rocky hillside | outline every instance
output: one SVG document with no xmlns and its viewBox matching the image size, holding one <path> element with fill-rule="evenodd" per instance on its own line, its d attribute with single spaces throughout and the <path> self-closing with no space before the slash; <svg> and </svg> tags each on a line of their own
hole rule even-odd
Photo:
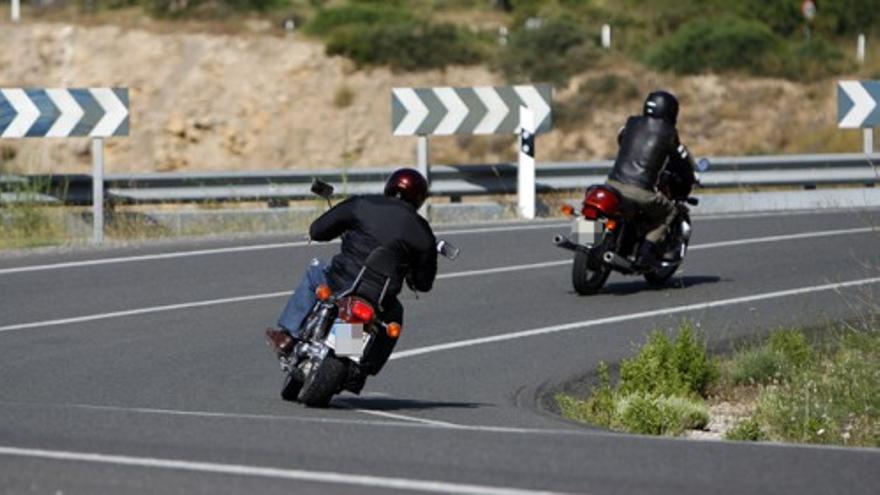
<svg viewBox="0 0 880 495">
<path fill-rule="evenodd" d="M 62 87 L 119 86 L 131 88 L 131 137 L 107 140 L 108 172 L 145 171 L 268 170 L 404 164 L 413 162 L 415 139 L 390 135 L 390 89 L 395 86 L 464 86 L 503 84 L 500 76 L 480 67 L 453 67 L 443 71 L 398 74 L 385 69 L 358 70 L 347 59 L 325 56 L 323 46 L 296 33 L 286 37 L 256 32 L 234 35 L 165 33 L 152 30 L 45 23 L 12 25 L 5 21 L 0 25 L 5 45 L 16 50 L 0 50 L 0 87 Z M 538 160 L 581 160 L 613 156 L 616 132 L 626 116 L 639 110 L 641 96 L 654 87 L 671 88 L 683 100 L 682 137 L 700 155 L 838 151 L 859 151 L 859 132 L 835 130 L 835 83 L 830 80 L 804 85 L 781 80 L 709 76 L 680 77 L 655 73 L 628 62 L 602 67 L 575 77 L 567 88 L 557 88 L 555 98 L 560 122 L 555 131 L 538 138 Z M 87 172 L 90 168 L 89 143 L 86 139 L 2 141 L 3 169 L 27 172 Z M 514 158 L 513 137 L 432 137 L 431 151 L 433 163 L 487 163 Z"/>
</svg>

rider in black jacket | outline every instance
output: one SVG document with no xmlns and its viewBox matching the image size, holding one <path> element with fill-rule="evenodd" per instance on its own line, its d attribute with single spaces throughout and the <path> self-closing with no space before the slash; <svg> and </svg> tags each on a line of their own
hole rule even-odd
<svg viewBox="0 0 880 495">
<path fill-rule="evenodd" d="M 315 289 L 326 282 L 335 293 L 348 288 L 358 275 L 367 257 L 375 248 L 383 246 L 392 250 L 396 255 L 399 277 L 393 278 L 383 303 L 384 309 L 383 318 L 403 324 L 403 307 L 396 298 L 405 280 L 412 289 L 423 292 L 431 291 L 437 270 L 437 254 L 435 237 L 427 221 L 416 212 L 427 197 L 427 181 L 418 171 L 411 169 L 399 169 L 392 174 L 386 183 L 384 196 L 355 196 L 333 207 L 312 223 L 309 231 L 310 239 L 318 241 L 328 241 L 342 236 L 341 252 L 334 256 L 329 266 L 317 259 L 313 260 L 299 286 L 289 300 L 278 321 L 281 330 L 268 328 L 265 336 L 278 355 L 286 355 L 293 349 L 303 321 L 317 300 Z M 376 374 L 387 359 L 396 341 L 379 332 L 381 338 L 377 339 L 361 363 L 361 369 L 370 374 Z"/>
<path fill-rule="evenodd" d="M 685 170 L 693 178 L 693 160 L 688 151 L 680 142 L 676 127 L 679 105 L 674 95 L 664 91 L 650 93 L 645 102 L 642 116 L 631 116 L 618 135 L 619 153 L 608 179 L 608 184 L 618 190 L 625 200 L 636 205 L 644 214 L 649 230 L 639 250 L 639 263 L 647 267 L 657 263 L 655 247 L 664 240 L 668 228 L 674 220 L 676 214 L 674 205 L 667 197 L 656 189 L 660 174 L 669 163 L 674 163 L 677 169 Z"/>
</svg>

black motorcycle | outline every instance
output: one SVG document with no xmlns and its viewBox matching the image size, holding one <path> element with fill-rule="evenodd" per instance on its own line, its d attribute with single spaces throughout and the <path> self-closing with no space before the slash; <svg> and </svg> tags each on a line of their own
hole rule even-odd
<svg viewBox="0 0 880 495">
<path fill-rule="evenodd" d="M 400 337 L 402 328 L 399 322 L 383 321 L 384 302 L 390 286 L 399 273 L 396 257 L 389 248 L 379 247 L 371 252 L 351 286 L 335 295 L 327 285 L 321 285 L 315 290 L 318 300 L 305 319 L 301 331 L 302 339 L 289 355 L 281 358 L 281 367 L 286 376 L 281 393 L 283 399 L 300 402 L 309 407 L 326 407 L 334 395 L 345 390 L 359 393 L 367 376 L 360 365 L 388 349 L 389 340 L 394 341 Z M 446 240 L 437 243 L 438 254 L 454 260 L 460 250 Z M 316 181 L 311 190 L 328 200 L 334 189 L 329 184 Z"/>
<path fill-rule="evenodd" d="M 684 260 L 692 232 L 689 205 L 698 205 L 698 199 L 690 196 L 693 186 L 699 182 L 689 163 L 684 172 L 679 172 L 671 165 L 661 173 L 657 189 L 673 201 L 677 213 L 663 242 L 658 246 L 655 254 L 659 260 L 657 264 L 646 266 L 639 263 L 636 257 L 647 230 L 640 220 L 641 212 L 632 210 L 631 205 L 624 201 L 619 192 L 607 184 L 596 184 L 587 189 L 579 213 L 569 206 L 562 208 L 573 218 L 571 238 L 560 235 L 554 237 L 553 241 L 556 246 L 575 252 L 572 274 L 573 287 L 579 295 L 591 295 L 601 290 L 612 271 L 628 274 L 642 275 L 650 285 L 664 285 L 675 273 Z M 696 166 L 699 172 L 705 171 L 709 165 L 708 159 L 701 159 Z"/>
</svg>

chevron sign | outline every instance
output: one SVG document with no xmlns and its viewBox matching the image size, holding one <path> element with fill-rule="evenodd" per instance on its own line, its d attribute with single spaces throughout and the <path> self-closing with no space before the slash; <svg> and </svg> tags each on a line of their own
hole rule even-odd
<svg viewBox="0 0 880 495">
<path fill-rule="evenodd" d="M 85 136 L 98 138 L 129 135 L 129 104 L 127 88 L 49 89 L 34 89 L 0 88 L 0 138 L 49 137 L 62 137 Z"/>
<path fill-rule="evenodd" d="M 838 86 L 838 127 L 843 128 L 871 128 L 880 126 L 880 85 L 880 81 L 839 81 Z"/>
<path fill-rule="evenodd" d="M 392 124 L 393 134 L 398 136 L 413 135 L 491 134 L 516 133 L 519 129 L 519 109 L 524 106 L 534 112 L 537 132 L 545 132 L 551 130 L 551 111 L 552 89 L 551 85 L 525 85 L 521 86 L 459 88 L 446 87 L 426 88 L 392 88 Z"/>
</svg>

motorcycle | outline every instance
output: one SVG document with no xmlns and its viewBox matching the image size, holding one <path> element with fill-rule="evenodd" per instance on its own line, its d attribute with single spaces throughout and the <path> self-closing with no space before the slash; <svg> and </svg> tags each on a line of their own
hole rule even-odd
<svg viewBox="0 0 880 495">
<path fill-rule="evenodd" d="M 670 163 L 660 176 L 657 189 L 672 201 L 676 210 L 676 215 L 663 242 L 658 245 L 656 254 L 660 262 L 651 266 L 641 265 L 636 258 L 647 230 L 639 219 L 641 212 L 633 210 L 614 188 L 606 184 L 594 184 L 587 189 L 579 212 L 569 205 L 563 206 L 563 211 L 573 218 L 570 238 L 559 234 L 552 239 L 556 246 L 575 253 L 572 275 L 572 281 L 575 291 L 581 295 L 591 295 L 600 291 L 613 270 L 626 275 L 642 275 L 651 286 L 663 285 L 674 275 L 684 259 L 693 230 L 688 205 L 695 206 L 699 203 L 698 199 L 690 196 L 693 185 L 699 183 L 698 177 L 693 174 L 693 167 L 689 163 L 677 165 L 690 172 L 679 173 L 674 170 L 676 164 Z M 709 168 L 709 161 L 703 157 L 697 164 L 697 172 L 703 172 Z"/>
<path fill-rule="evenodd" d="M 371 252 L 353 283 L 346 289 L 335 295 L 327 284 L 316 288 L 317 301 L 305 319 L 301 333 L 302 339 L 289 355 L 280 358 L 281 369 L 286 374 L 281 393 L 283 400 L 297 401 L 309 407 L 326 407 L 334 395 L 346 389 L 359 394 L 366 376 L 359 366 L 380 344 L 376 343 L 381 339 L 397 340 L 403 331 L 399 322 L 381 320 L 384 308 L 383 301 L 398 270 L 396 258 L 390 248 L 378 247 Z M 438 253 L 450 259 L 456 259 L 460 250 L 448 241 L 440 240 L 437 244 Z M 334 187 L 316 179 L 311 191 L 329 201 Z"/>
</svg>

